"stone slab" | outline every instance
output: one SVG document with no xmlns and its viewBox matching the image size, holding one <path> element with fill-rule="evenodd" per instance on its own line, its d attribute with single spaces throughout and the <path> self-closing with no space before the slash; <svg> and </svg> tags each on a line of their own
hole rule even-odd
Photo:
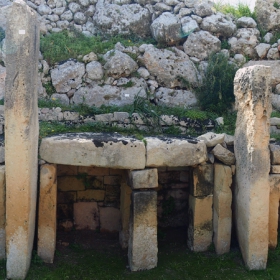
<svg viewBox="0 0 280 280">
<path fill-rule="evenodd" d="M 146 148 L 147 149 L 146 164 L 147 167 L 156 167 L 165 166 L 169 167 L 180 166 L 191 166 L 207 161 L 207 149 L 204 141 L 201 141 L 194 138 L 185 139 L 183 138 L 163 138 L 147 137 L 143 140 L 147 143 Z"/>
<path fill-rule="evenodd" d="M 239 246 L 241 250 L 244 261 L 249 270 L 258 270 L 266 268 L 268 252 L 268 233 L 269 199 L 270 186 L 269 182 L 270 158 L 268 147 L 270 136 L 269 130 L 270 126 L 271 104 L 271 69 L 268 67 L 258 65 L 239 69 L 236 74 L 234 81 L 234 92 L 236 99 L 237 119 L 236 123 L 235 138 L 236 173 L 235 196 L 235 221 Z"/>
<path fill-rule="evenodd" d="M 6 227 L 7 271 L 6 277 L 12 279 L 23 279 L 26 277 L 30 264 L 32 254 L 35 226 L 38 168 L 38 130 L 37 85 L 38 65 L 39 45 L 39 28 L 37 12 L 27 6 L 25 2 L 21 0 L 16 0 L 12 5 L 7 18 L 6 41 L 7 50 L 6 53 L 6 73 L 5 96 L 5 150 L 7 198 L 6 205 L 6 217 L 7 223 Z"/>
<path fill-rule="evenodd" d="M 157 255 L 158 251 L 157 240 L 157 191 L 140 191 L 142 192 L 132 191 L 132 203 L 130 225 L 130 234 L 128 248 L 128 256 L 129 266 L 131 271 L 147 270 L 156 267 L 158 258 Z"/>
<path fill-rule="evenodd" d="M 120 210 L 116 208 L 112 207 L 99 207 L 100 215 L 100 231 L 103 232 L 119 232 L 120 228 Z"/>
<path fill-rule="evenodd" d="M 225 134 L 218 134 L 211 132 L 207 132 L 207 133 L 202 135 L 198 137 L 199 140 L 203 140 L 206 144 L 207 147 L 213 147 L 224 142 Z"/>
<path fill-rule="evenodd" d="M 49 137 L 43 139 L 40 148 L 40 157 L 50 163 L 75 165 L 80 166 L 89 166 L 104 167 L 124 169 L 144 169 L 145 165 L 145 147 L 144 142 L 133 138 L 129 138 L 118 134 L 94 133 L 68 133 L 66 134 Z"/>
<path fill-rule="evenodd" d="M 156 168 L 150 168 L 152 169 L 148 169 L 137 171 L 130 171 L 129 174 L 130 185 L 132 189 L 148 189 L 157 188 L 158 186 L 158 173 Z"/>
<path fill-rule="evenodd" d="M 0 167 L 0 260 L 6 258 L 6 251 L 5 246 L 6 240 L 5 236 L 6 214 L 6 209 L 5 205 L 6 199 L 5 172 L 5 166 L 3 165 L 1 166 Z"/>
<path fill-rule="evenodd" d="M 57 186 L 56 165 L 52 164 L 45 164 L 40 166 L 40 191 L 39 195 L 38 228 L 38 233 L 37 254 L 44 262 L 49 263 L 53 263 L 56 244 L 57 214 Z"/>
<path fill-rule="evenodd" d="M 271 165 L 271 170 L 269 171 L 273 174 L 280 174 L 280 165 Z"/>
</svg>

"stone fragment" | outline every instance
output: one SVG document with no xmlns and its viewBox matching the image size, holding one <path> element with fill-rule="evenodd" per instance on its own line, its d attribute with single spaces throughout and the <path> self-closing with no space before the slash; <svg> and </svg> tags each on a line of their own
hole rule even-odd
<svg viewBox="0 0 280 280">
<path fill-rule="evenodd" d="M 129 174 L 130 185 L 132 189 L 148 189 L 157 188 L 158 186 L 158 173 L 156 168 L 151 168 L 153 169 L 148 169 L 137 171 L 130 171 Z"/>
<path fill-rule="evenodd" d="M 260 66 L 241 68 L 237 72 L 234 81 L 234 92 L 236 99 L 236 107 L 238 110 L 235 134 L 236 179 L 235 194 L 235 214 L 237 234 L 239 244 L 245 264 L 250 270 L 255 269 L 265 269 L 267 261 L 268 247 L 269 186 L 269 177 L 270 161 L 268 145 L 270 136 L 269 134 L 271 107 L 270 99 L 271 91 L 271 71 L 268 67 Z"/>
<path fill-rule="evenodd" d="M 206 251 L 212 242 L 213 229 L 212 220 L 212 216 L 213 216 L 212 212 L 213 196 L 211 195 L 202 198 L 200 197 L 194 197 L 191 195 L 189 195 L 189 218 L 188 235 L 188 239 L 187 241 L 189 249 L 195 252 L 199 252 Z"/>
<path fill-rule="evenodd" d="M 77 12 L 75 13 L 73 18 L 75 23 L 81 25 L 86 23 L 87 22 L 87 18 L 84 13 L 80 12 Z"/>
<path fill-rule="evenodd" d="M 146 144 L 146 167 L 154 167 L 167 166 L 171 167 L 178 166 L 191 166 L 207 161 L 207 151 L 205 143 L 196 139 L 191 139 L 163 138 L 145 137 Z"/>
<path fill-rule="evenodd" d="M 52 164 L 45 164 L 40 166 L 40 191 L 39 195 L 38 226 L 38 236 L 37 251 L 38 255 L 44 262 L 49 263 L 53 263 L 55 250 L 56 246 L 56 235 L 57 219 L 56 215 L 57 201 L 57 184 L 56 165 Z"/>
<path fill-rule="evenodd" d="M 101 80 L 103 78 L 104 74 L 103 68 L 101 64 L 102 63 L 100 63 L 96 61 L 90 61 L 86 66 L 87 77 L 92 80 Z"/>
<path fill-rule="evenodd" d="M 222 146 L 221 144 L 217 144 L 213 150 L 212 151 L 212 152 L 216 158 L 220 160 L 222 162 L 227 165 L 234 165 L 235 163 L 235 158 L 234 153 L 233 153 L 227 149 Z"/>
<path fill-rule="evenodd" d="M 99 226 L 100 225 L 99 220 L 99 212 L 97 202 L 76 202 L 78 203 L 74 203 L 74 224 L 76 229 L 78 230 L 87 229 L 92 230 L 96 230 Z"/>
<path fill-rule="evenodd" d="M 267 54 L 267 59 L 274 60 L 278 60 L 280 58 L 280 54 L 279 53 L 278 48 L 270 48 Z"/>
<path fill-rule="evenodd" d="M 224 143 L 225 141 L 226 145 L 233 146 L 234 144 L 234 140 L 235 140 L 234 136 L 227 134 L 225 134 Z"/>
<path fill-rule="evenodd" d="M 271 169 L 270 173 L 275 174 L 280 174 L 280 165 L 271 165 Z"/>
<path fill-rule="evenodd" d="M 258 44 L 255 48 L 256 52 L 257 52 L 258 56 L 260 59 L 264 59 L 266 57 L 267 53 L 271 46 L 270 44 L 262 43 Z"/>
<path fill-rule="evenodd" d="M 100 215 L 100 231 L 103 232 L 119 232 L 120 228 L 120 210 L 116 208 L 112 207 L 99 207 Z"/>
<path fill-rule="evenodd" d="M 181 19 L 181 20 L 183 36 L 186 36 L 193 32 L 198 31 L 200 30 L 198 25 L 196 21 L 189 16 L 187 16 L 182 18 Z"/>
<path fill-rule="evenodd" d="M 237 21 L 237 25 L 244 28 L 253 28 L 257 27 L 257 24 L 253 18 L 244 16 L 240 18 Z"/>
<path fill-rule="evenodd" d="M 270 125 L 273 126 L 280 126 L 280 118 L 276 117 L 272 117 L 271 119 L 270 117 Z"/>
<path fill-rule="evenodd" d="M 269 146 L 270 152 L 270 156 L 271 164 L 274 165 L 280 164 L 280 146 L 275 144 L 270 144 Z"/>
<path fill-rule="evenodd" d="M 6 242 L 6 236 L 5 232 L 6 220 L 6 204 L 5 206 L 6 198 L 6 194 L 5 175 L 5 167 L 3 164 L 0 168 L 0 260 L 2 260 L 6 258 L 6 248 L 5 250 Z"/>
<path fill-rule="evenodd" d="M 90 52 L 90 53 L 84 56 L 83 58 L 83 62 L 88 63 L 93 61 L 97 61 L 98 59 L 97 55 L 93 52 Z"/>
<path fill-rule="evenodd" d="M 263 36 L 264 42 L 269 43 L 270 43 L 271 39 L 273 38 L 273 34 L 271 32 L 267 32 L 269 33 L 266 33 L 264 37 Z"/>
<path fill-rule="evenodd" d="M 49 137 L 42 140 L 40 148 L 40 156 L 48 162 L 60 164 L 69 164 L 81 166 L 90 166 L 115 168 L 126 169 L 144 169 L 145 165 L 145 146 L 142 141 L 122 136 L 118 134 L 86 133 L 75 134 L 75 132 L 61 135 Z"/>
<path fill-rule="evenodd" d="M 213 225 L 214 237 L 213 239 L 215 247 L 216 253 L 220 255 L 221 254 L 228 253 L 230 250 L 231 237 L 232 221 L 232 212 L 231 208 L 232 200 L 232 193 L 231 189 L 232 181 L 232 171 L 230 166 L 226 166 L 221 164 L 214 164 L 214 185 L 213 208 Z"/>
<path fill-rule="evenodd" d="M 37 89 L 38 62 L 39 52 L 39 25 L 37 17 L 37 12 L 33 10 L 23 1 L 18 0 L 13 3 L 9 12 L 5 40 L 7 46 L 14 46 L 12 51 L 6 52 L 6 72 L 7 70 L 5 93 L 5 151 L 6 173 L 6 244 L 7 272 L 6 277 L 13 279 L 23 279 L 26 277 L 30 264 L 32 253 L 35 228 L 37 186 L 38 152 L 37 154 L 38 142 L 38 124 Z"/>
<path fill-rule="evenodd" d="M 223 134 L 218 134 L 211 132 L 207 132 L 207 133 L 202 135 L 198 137 L 198 139 L 204 141 L 207 147 L 213 147 L 224 142 L 225 135 Z"/>
<path fill-rule="evenodd" d="M 213 194 L 214 182 L 214 169 L 213 164 L 203 164 L 193 168 L 192 181 L 191 185 L 190 186 L 190 194 L 195 197 L 201 197 L 211 195 Z"/>
<path fill-rule="evenodd" d="M 207 59 L 211 53 L 215 53 L 220 51 L 221 49 L 221 41 L 216 37 L 212 35 L 207 31 L 202 31 L 201 29 L 201 31 L 193 33 L 190 34 L 187 39 L 183 46 L 184 47 L 184 51 L 187 55 L 195 57 L 201 60 Z"/>
<path fill-rule="evenodd" d="M 130 225 L 129 233 L 128 256 L 129 266 L 131 271 L 147 270 L 156 267 L 158 258 L 157 257 L 158 250 L 157 241 L 157 191 L 142 191 L 140 192 L 132 192 L 132 203 Z"/>
</svg>

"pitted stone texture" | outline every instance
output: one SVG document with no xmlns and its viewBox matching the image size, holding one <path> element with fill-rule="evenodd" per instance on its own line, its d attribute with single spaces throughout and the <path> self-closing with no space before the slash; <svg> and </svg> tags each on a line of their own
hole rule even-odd
<svg viewBox="0 0 280 280">
<path fill-rule="evenodd" d="M 5 203 L 6 201 L 6 197 L 5 174 L 5 166 L 3 165 L 1 166 L 0 167 L 0 260 L 5 259 L 6 257 L 6 251 L 5 246 L 6 240 L 5 236 L 6 216 L 6 207 Z"/>
<path fill-rule="evenodd" d="M 200 76 L 194 64 L 185 53 L 181 51 L 176 48 L 172 48 L 173 51 L 155 48 L 153 45 L 146 45 L 145 52 L 142 57 L 139 58 L 143 63 L 150 73 L 152 75 L 157 77 L 157 81 L 159 85 L 168 87 L 173 88 L 179 86 L 183 86 L 182 78 L 193 86 L 197 86 L 200 80 Z"/>
<path fill-rule="evenodd" d="M 130 233 L 128 249 L 128 258 L 130 269 L 131 271 L 135 271 L 151 269 L 157 266 L 157 255 L 158 251 L 157 240 L 157 191 L 143 191 L 139 192 L 132 192 L 132 203 L 130 223 Z"/>
<path fill-rule="evenodd" d="M 88 133 L 68 133 L 66 134 L 49 137 L 43 139 L 40 148 L 40 154 L 41 158 L 51 163 L 85 166 L 91 166 L 116 168 L 125 169 L 144 169 L 145 165 L 145 146 L 142 141 L 116 134 Z"/>
<path fill-rule="evenodd" d="M 270 150 L 270 154 L 271 164 L 273 165 L 280 164 L 280 146 L 275 144 L 270 144 L 269 146 Z"/>
<path fill-rule="evenodd" d="M 106 75 L 111 76 L 116 79 L 123 77 L 127 77 L 138 69 L 138 66 L 136 62 L 128 55 L 117 50 L 114 50 L 108 60 L 104 66 L 105 71 L 106 69 Z"/>
<path fill-rule="evenodd" d="M 129 174 L 130 185 L 134 190 L 137 189 L 148 189 L 157 188 L 158 186 L 158 173 L 156 168 L 152 168 L 154 169 L 148 169 L 137 171 L 130 171 Z"/>
<path fill-rule="evenodd" d="M 237 24 L 241 27 L 246 28 L 253 28 L 257 27 L 257 24 L 253 18 L 249 17 L 246 17 L 244 16 L 242 17 L 237 20 Z"/>
<path fill-rule="evenodd" d="M 53 263 L 55 250 L 56 246 L 56 224 L 57 216 L 56 218 L 57 200 L 57 182 L 56 165 L 52 164 L 45 164 L 40 166 L 40 186 L 39 201 L 38 224 L 38 236 L 37 251 L 38 255 L 44 262 L 49 263 Z"/>
<path fill-rule="evenodd" d="M 269 133 L 271 108 L 271 72 L 270 68 L 262 66 L 256 66 L 239 69 L 237 72 L 234 81 L 234 92 L 236 99 L 236 107 L 238 111 L 236 124 L 235 137 L 236 173 L 235 209 L 235 213 L 237 233 L 239 244 L 245 264 L 250 269 L 265 269 L 267 261 L 268 247 L 268 227 L 269 205 L 269 180 L 270 160 L 268 147 L 270 135 Z"/>
<path fill-rule="evenodd" d="M 113 35 L 123 34 L 124 35 L 134 34 L 141 37 L 145 37 L 150 36 L 151 14 L 147 8 L 143 8 L 138 4 L 123 5 L 109 4 L 102 0 L 98 0 L 96 7 L 96 11 L 93 17 L 94 22 L 101 32 Z"/>
<path fill-rule="evenodd" d="M 76 229 L 78 230 L 87 229 L 91 230 L 95 230 L 98 228 L 100 224 L 99 219 L 99 214 L 97 202 L 77 202 L 76 204 L 75 202 L 73 206 L 74 210 L 74 224 Z"/>
<path fill-rule="evenodd" d="M 255 6 L 255 8 L 256 18 L 261 28 L 268 31 L 277 30 L 279 21 L 280 21 L 280 10 L 274 7 L 274 3 L 278 3 L 273 0 L 257 0 Z"/>
<path fill-rule="evenodd" d="M 147 144 L 146 147 L 146 167 L 173 166 L 191 166 L 207 161 L 207 151 L 205 143 L 196 139 L 190 138 L 191 139 L 171 138 L 162 138 L 146 137 L 145 140 Z"/>
<path fill-rule="evenodd" d="M 212 132 L 208 132 L 208 133 L 202 135 L 198 137 L 198 139 L 204 141 L 207 147 L 213 147 L 224 142 L 225 134 L 217 134 Z"/>
<path fill-rule="evenodd" d="M 227 37 L 225 38 L 232 36 L 233 34 L 236 30 L 236 26 L 229 17 L 221 13 L 218 13 L 204 18 L 200 26 L 202 30 L 208 31 L 208 32 L 216 34 L 220 36 Z"/>
<path fill-rule="evenodd" d="M 235 157 L 234 153 L 233 153 L 227 149 L 222 146 L 221 144 L 217 144 L 213 150 L 211 151 L 217 159 L 218 159 L 222 162 L 227 165 L 234 165 L 235 163 Z"/>
<path fill-rule="evenodd" d="M 86 65 L 86 67 L 87 77 L 92 80 L 101 80 L 103 77 L 104 73 L 102 65 L 98 62 L 96 61 L 92 61 Z"/>
<path fill-rule="evenodd" d="M 6 72 L 6 68 L 0 65 L 0 99 L 3 99 L 5 94 L 5 84 Z"/>
<path fill-rule="evenodd" d="M 270 187 L 269 208 L 269 248 L 274 250 L 277 246 L 278 240 L 278 230 L 279 210 L 280 189 L 280 175 L 279 175 L 274 174 L 269 176 L 270 183 Z"/>
<path fill-rule="evenodd" d="M 232 193 L 231 189 L 232 181 L 232 171 L 230 166 L 226 166 L 221 164 L 214 164 L 214 185 L 213 208 L 213 227 L 214 235 L 213 242 L 214 240 L 215 249 L 217 254 L 221 254 L 228 253 L 230 250 L 231 237 L 232 221 L 232 212 L 231 208 L 232 200 Z"/>
<path fill-rule="evenodd" d="M 213 194 L 214 182 L 214 169 L 213 164 L 203 164 L 193 168 L 192 181 L 191 185 L 190 186 L 190 194 L 195 197 L 201 197 L 211 195 Z"/>
<path fill-rule="evenodd" d="M 72 61 L 71 60 L 66 62 L 51 70 L 51 75 L 52 83 L 55 88 L 57 92 L 64 93 L 66 93 L 73 88 L 75 89 L 78 85 L 82 83 L 82 78 L 85 73 L 85 66 L 83 63 Z"/>
<path fill-rule="evenodd" d="M 198 3 L 200 4 L 195 5 L 195 9 L 194 10 L 195 14 L 201 17 L 204 17 L 209 16 L 213 14 L 212 5 L 208 4 L 210 3 L 204 2 L 202 3 Z"/>
<path fill-rule="evenodd" d="M 271 172 L 269 173 L 276 174 L 280 174 L 280 165 L 271 165 Z"/>
<path fill-rule="evenodd" d="M 271 45 L 269 44 L 263 43 L 258 44 L 255 48 L 255 49 L 257 53 L 259 58 L 261 59 L 265 58 L 267 54 L 269 49 L 270 49 Z"/>
<path fill-rule="evenodd" d="M 100 232 L 119 232 L 120 228 L 120 210 L 116 208 L 112 207 L 99 207 L 100 215 Z"/>
<path fill-rule="evenodd" d="M 201 31 L 193 33 L 190 34 L 187 39 L 183 46 L 184 48 L 185 53 L 190 56 L 195 57 L 201 60 L 207 59 L 211 53 L 216 53 L 220 51 L 221 49 L 221 41 L 216 37 L 212 35 L 207 31 L 202 31 L 201 29 Z"/>
<path fill-rule="evenodd" d="M 28 271 L 30 264 L 32 252 L 35 227 L 37 184 L 38 155 L 37 151 L 38 145 L 38 129 L 37 86 L 39 48 L 39 25 L 36 12 L 26 5 L 25 1 L 17 1 L 13 2 L 8 19 L 6 33 L 6 46 L 15 46 L 12 51 L 6 53 L 6 68 L 7 74 L 6 78 L 5 99 L 5 151 L 6 173 L 6 197 L 8 198 L 6 202 L 6 231 L 7 267 L 7 278 L 16 279 L 24 279 Z M 19 30 L 25 30 L 25 34 L 20 34 Z"/>
<path fill-rule="evenodd" d="M 191 195 L 189 195 L 189 215 L 188 238 L 188 246 L 192 251 L 199 252 L 206 251 L 212 242 L 213 229 L 212 220 L 212 216 L 213 216 L 212 212 L 213 196 L 211 195 L 202 198 L 194 197 Z"/>
<path fill-rule="evenodd" d="M 152 24 L 151 25 L 151 32 L 154 39 L 158 42 L 164 44 L 173 45 L 177 43 L 181 40 L 181 24 L 179 18 L 173 14 L 169 12 L 164 12 L 164 13 L 154 20 Z"/>
</svg>

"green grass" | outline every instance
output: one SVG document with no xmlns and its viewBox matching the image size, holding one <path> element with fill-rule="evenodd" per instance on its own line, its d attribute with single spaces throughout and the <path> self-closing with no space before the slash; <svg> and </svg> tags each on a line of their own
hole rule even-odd
<svg viewBox="0 0 280 280">
<path fill-rule="evenodd" d="M 242 17 L 244 16 L 249 17 L 256 18 L 255 13 L 251 11 L 248 5 L 240 3 L 242 2 L 240 1 L 236 8 L 235 6 L 229 4 L 225 4 L 221 1 L 214 4 L 214 8 L 218 11 L 224 14 L 229 14 L 233 15 L 237 19 Z"/>
<path fill-rule="evenodd" d="M 64 61 L 70 59 L 68 58 L 78 59 L 78 57 L 83 56 L 91 52 L 95 52 L 97 54 L 103 54 L 112 49 L 118 41 L 126 47 L 131 46 L 140 45 L 145 42 L 146 43 L 155 43 L 154 39 L 148 39 L 144 41 L 134 36 L 124 37 L 125 36 L 104 37 L 98 36 L 88 37 L 76 31 L 68 31 L 64 30 L 64 31 L 57 33 L 52 33 L 46 36 L 41 36 L 40 45 L 41 51 L 45 59 L 51 66 L 58 62 Z"/>
<path fill-rule="evenodd" d="M 280 7 L 280 5 L 276 0 L 273 4 L 273 6 L 277 9 L 279 9 Z"/>
</svg>

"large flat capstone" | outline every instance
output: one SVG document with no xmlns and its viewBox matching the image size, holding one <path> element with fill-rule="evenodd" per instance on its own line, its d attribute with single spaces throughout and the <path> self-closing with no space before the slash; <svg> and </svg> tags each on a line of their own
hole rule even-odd
<svg viewBox="0 0 280 280">
<path fill-rule="evenodd" d="M 40 148 L 40 158 L 50 163 L 70 165 L 106 167 L 124 169 L 145 169 L 145 156 L 146 152 L 144 142 L 131 137 L 125 137 L 116 133 L 111 134 L 105 133 L 67 133 L 67 134 L 52 136 L 43 139 Z"/>
</svg>

